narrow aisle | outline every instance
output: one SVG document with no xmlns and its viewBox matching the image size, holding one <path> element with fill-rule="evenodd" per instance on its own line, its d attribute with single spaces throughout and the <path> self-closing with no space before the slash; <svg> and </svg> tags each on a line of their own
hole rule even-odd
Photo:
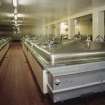
<svg viewBox="0 0 105 105">
<path fill-rule="evenodd" d="M 43 103 L 39 92 L 38 93 L 38 89 L 33 79 L 29 68 L 24 55 L 22 49 L 21 45 L 18 43 L 12 43 L 8 52 L 0 68 L 0 105 L 41 105 L 45 104 Z"/>
<path fill-rule="evenodd" d="M 22 49 L 21 45 L 18 43 L 12 43 L 8 52 L 0 68 L 0 105 L 54 105 L 56 104 L 52 104 L 47 98 L 42 96 L 32 76 L 31 71 L 28 65 L 23 52 Z M 104 95 L 92 96 L 90 96 L 86 98 L 70 100 L 66 102 L 57 103 L 56 105 L 105 105 L 105 93 Z"/>
</svg>

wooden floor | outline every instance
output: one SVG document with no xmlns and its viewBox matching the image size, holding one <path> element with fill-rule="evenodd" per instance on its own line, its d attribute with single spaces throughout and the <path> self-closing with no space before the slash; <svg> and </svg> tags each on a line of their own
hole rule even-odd
<svg viewBox="0 0 105 105">
<path fill-rule="evenodd" d="M 4 60 L 1 65 L 0 70 L 0 105 L 53 105 L 53 104 L 49 99 L 48 97 L 42 95 L 39 90 L 35 81 L 32 75 L 31 71 L 23 53 L 21 45 L 18 43 L 12 43 L 8 52 L 4 59 Z M 57 103 L 57 105 L 105 105 L 105 94 L 99 94 L 97 95 L 75 99 L 60 103 Z"/>
</svg>

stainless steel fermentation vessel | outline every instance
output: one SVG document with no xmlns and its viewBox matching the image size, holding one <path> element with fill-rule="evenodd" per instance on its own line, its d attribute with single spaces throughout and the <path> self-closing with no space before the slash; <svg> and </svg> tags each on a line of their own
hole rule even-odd
<svg viewBox="0 0 105 105">
<path fill-rule="evenodd" d="M 73 41 L 65 42 L 61 44 L 59 44 L 51 45 L 49 48 L 48 44 L 41 42 L 43 43 L 40 43 L 36 40 L 33 41 L 33 40 L 26 39 L 23 44 L 24 51 L 32 67 L 35 74 L 37 80 L 41 89 L 44 94 L 49 93 L 49 94 L 55 103 L 56 102 L 68 99 L 77 97 L 82 95 L 85 94 L 103 91 L 105 90 L 105 76 L 104 78 L 105 72 L 105 44 L 104 42 L 102 43 L 91 42 L 89 48 L 86 41 Z M 36 66 L 40 69 L 35 68 L 35 63 L 37 59 L 38 66 Z M 32 59 L 34 60 L 30 60 L 30 56 Z M 41 66 L 41 70 L 40 68 Z"/>
<path fill-rule="evenodd" d="M 11 40 L 7 38 L 3 38 L 1 39 L 0 40 L 0 62 L 2 62 L 2 60 L 9 47 L 9 40 Z"/>
<path fill-rule="evenodd" d="M 105 91 L 105 61 L 103 61 L 101 62 L 90 63 L 82 64 L 72 65 L 60 67 L 53 68 L 49 68 L 48 71 L 48 85 L 49 93 L 54 102 L 56 102 L 66 100 L 72 98 L 78 97 L 85 94 L 100 92 Z"/>
</svg>

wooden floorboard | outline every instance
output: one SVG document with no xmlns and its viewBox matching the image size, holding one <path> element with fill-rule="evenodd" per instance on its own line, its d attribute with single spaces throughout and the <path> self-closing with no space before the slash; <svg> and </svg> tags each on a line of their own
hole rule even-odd
<svg viewBox="0 0 105 105">
<path fill-rule="evenodd" d="M 18 43 L 12 43 L 8 52 L 3 62 L 0 67 L 0 105 L 55 105 L 48 99 L 50 98 L 45 97 L 41 94 L 31 73 L 31 71 L 28 65 L 24 55 L 22 49 L 21 45 Z M 59 103 L 56 104 L 59 105 L 105 105 L 105 94 L 100 94 L 102 95 L 97 95 L 88 97 L 80 98 L 81 99 L 70 100 L 65 102 Z"/>
<path fill-rule="evenodd" d="M 36 103 L 40 105 L 42 105 L 41 100 L 40 95 L 37 91 L 37 88 L 33 79 L 29 68 L 21 48 L 20 44 L 14 43 L 12 43 L 10 48 L 0 68 L 0 105 L 36 105 Z"/>
</svg>

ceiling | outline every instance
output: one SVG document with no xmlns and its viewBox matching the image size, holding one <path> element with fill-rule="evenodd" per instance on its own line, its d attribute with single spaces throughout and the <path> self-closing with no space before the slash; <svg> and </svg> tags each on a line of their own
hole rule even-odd
<svg viewBox="0 0 105 105">
<path fill-rule="evenodd" d="M 35 27 L 34 28 L 53 21 L 69 16 L 70 16 L 76 13 L 86 10 L 90 8 L 92 8 L 100 6 L 105 5 L 105 0 L 18 0 L 18 23 L 20 24 L 20 28 L 23 29 L 31 28 Z M 13 28 L 13 14 L 14 10 L 12 0 L 0 0 L 0 27 L 4 26 L 2 30 L 11 31 Z"/>
</svg>

